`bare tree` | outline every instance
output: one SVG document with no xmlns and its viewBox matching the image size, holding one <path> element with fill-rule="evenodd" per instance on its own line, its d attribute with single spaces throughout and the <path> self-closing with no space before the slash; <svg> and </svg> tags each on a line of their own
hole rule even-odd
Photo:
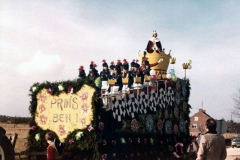
<svg viewBox="0 0 240 160">
<path fill-rule="evenodd" d="M 240 87 L 235 94 L 232 94 L 234 95 L 230 98 L 232 98 L 234 102 L 233 109 L 232 108 L 231 112 L 235 117 L 240 118 Z"/>
</svg>

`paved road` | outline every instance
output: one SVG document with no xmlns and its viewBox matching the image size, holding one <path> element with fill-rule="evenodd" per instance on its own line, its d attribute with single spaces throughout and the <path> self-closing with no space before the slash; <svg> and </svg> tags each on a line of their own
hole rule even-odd
<svg viewBox="0 0 240 160">
<path fill-rule="evenodd" d="M 227 159 L 225 160 L 240 160 L 240 148 L 227 148 Z"/>
</svg>

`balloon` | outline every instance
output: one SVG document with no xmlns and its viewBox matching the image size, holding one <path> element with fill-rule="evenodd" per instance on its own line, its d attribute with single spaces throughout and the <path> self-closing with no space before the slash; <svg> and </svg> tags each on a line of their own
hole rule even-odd
<svg viewBox="0 0 240 160">
<path fill-rule="evenodd" d="M 174 69 L 170 69 L 169 72 L 172 76 L 173 75 L 175 74 L 175 70 Z"/>
<path fill-rule="evenodd" d="M 192 60 L 188 60 L 188 64 L 192 64 Z"/>
<path fill-rule="evenodd" d="M 150 70 L 150 75 L 155 75 L 155 71 L 154 70 Z"/>
<path fill-rule="evenodd" d="M 166 76 L 168 80 L 169 79 L 172 77 L 171 74 L 167 74 Z"/>
<path fill-rule="evenodd" d="M 156 80 L 156 75 L 151 75 L 151 80 Z"/>
<path fill-rule="evenodd" d="M 188 69 L 192 69 L 192 66 L 190 65 L 188 65 Z"/>
<path fill-rule="evenodd" d="M 174 75 L 173 74 L 172 79 L 174 82 L 177 81 L 177 77 Z"/>
</svg>

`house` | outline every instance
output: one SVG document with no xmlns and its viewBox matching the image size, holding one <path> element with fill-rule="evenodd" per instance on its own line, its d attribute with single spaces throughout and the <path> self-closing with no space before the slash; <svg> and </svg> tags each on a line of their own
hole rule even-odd
<svg viewBox="0 0 240 160">
<path fill-rule="evenodd" d="M 212 118 L 212 117 L 206 113 L 206 110 L 200 109 L 199 108 L 199 112 L 195 113 L 191 118 L 190 116 L 190 125 L 189 127 L 190 135 L 198 135 L 198 133 L 204 133 L 206 120 L 210 118 Z"/>
</svg>

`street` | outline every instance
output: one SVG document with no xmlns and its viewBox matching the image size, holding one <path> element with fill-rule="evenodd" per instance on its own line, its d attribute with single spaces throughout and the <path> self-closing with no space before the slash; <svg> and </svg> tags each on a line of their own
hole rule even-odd
<svg viewBox="0 0 240 160">
<path fill-rule="evenodd" d="M 240 160 L 240 148 L 227 148 L 227 156 L 226 160 Z"/>
</svg>

